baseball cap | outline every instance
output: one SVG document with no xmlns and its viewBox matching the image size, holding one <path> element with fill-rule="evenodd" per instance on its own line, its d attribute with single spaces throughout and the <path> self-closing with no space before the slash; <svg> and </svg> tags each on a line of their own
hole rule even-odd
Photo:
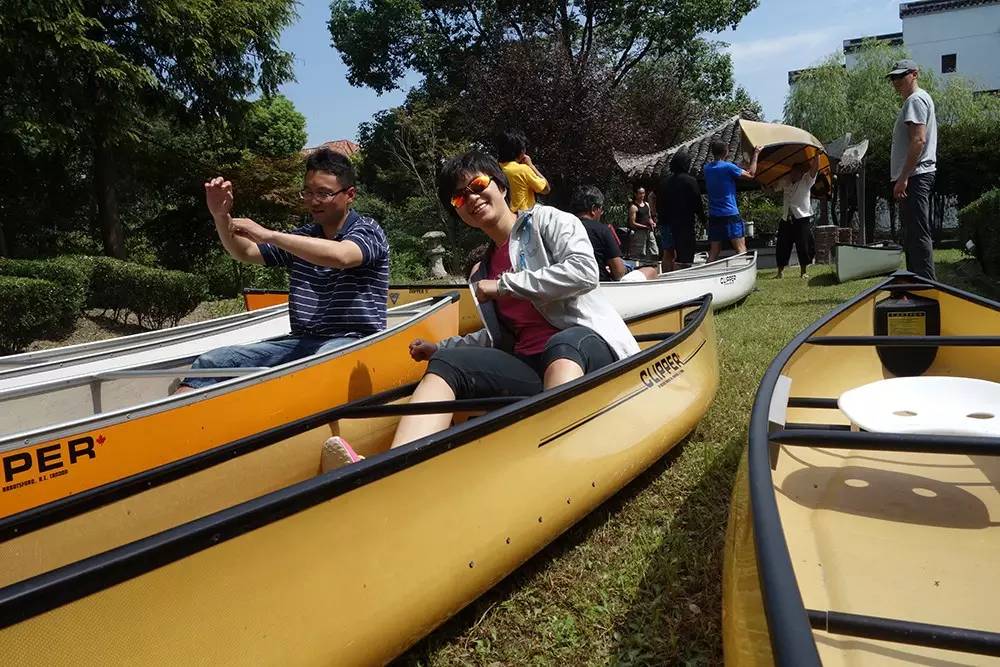
<svg viewBox="0 0 1000 667">
<path fill-rule="evenodd" d="M 913 59 L 901 59 L 894 63 L 890 71 L 886 76 L 889 77 L 900 74 L 904 74 L 910 71 L 918 70 L 918 65 Z"/>
</svg>

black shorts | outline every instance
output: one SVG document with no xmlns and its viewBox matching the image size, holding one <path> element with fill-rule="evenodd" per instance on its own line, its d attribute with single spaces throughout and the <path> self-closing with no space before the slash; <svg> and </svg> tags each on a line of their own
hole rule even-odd
<svg viewBox="0 0 1000 667">
<path fill-rule="evenodd" d="M 595 332 L 587 327 L 577 326 L 559 332 L 551 337 L 541 353 L 528 356 L 511 354 L 495 348 L 473 347 L 461 347 L 438 350 L 429 361 L 427 373 L 439 376 L 451 387 L 458 399 L 533 395 L 543 391 L 543 376 L 546 368 L 557 359 L 566 359 L 576 362 L 587 374 L 614 362 L 616 358 L 608 344 Z"/>
</svg>

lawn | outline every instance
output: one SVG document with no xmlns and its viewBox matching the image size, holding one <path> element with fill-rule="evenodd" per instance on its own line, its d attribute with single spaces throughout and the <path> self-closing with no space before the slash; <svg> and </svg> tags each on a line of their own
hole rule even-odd
<svg viewBox="0 0 1000 667">
<path fill-rule="evenodd" d="M 732 482 L 746 439 L 750 407 L 761 376 L 777 352 L 802 328 L 858 292 L 878 281 L 874 279 L 837 285 L 828 267 L 812 267 L 808 281 L 794 273 L 776 281 L 774 271 L 760 271 L 756 290 L 742 305 L 717 314 L 720 343 L 720 388 L 712 408 L 694 432 L 679 447 L 532 560 L 400 658 L 404 665 L 558 665 L 720 664 L 722 547 Z M 936 252 L 939 280 L 996 299 L 1000 294 L 997 284 L 981 276 L 976 265 L 956 251 Z"/>
</svg>

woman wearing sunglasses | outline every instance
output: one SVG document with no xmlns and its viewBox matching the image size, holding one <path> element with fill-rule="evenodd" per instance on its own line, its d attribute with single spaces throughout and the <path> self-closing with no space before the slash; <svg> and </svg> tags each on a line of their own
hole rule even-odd
<svg viewBox="0 0 1000 667">
<path fill-rule="evenodd" d="M 489 239 L 483 258 L 474 266 L 470 279 L 482 308 L 485 329 L 434 343 L 418 339 L 410 344 L 410 354 L 415 361 L 429 360 L 427 371 L 413 394 L 411 403 L 499 396 L 531 395 L 570 381 L 639 351 L 636 341 L 611 304 L 597 290 L 599 274 L 591 243 L 577 217 L 549 206 L 537 205 L 516 215 L 509 209 L 509 184 L 496 159 L 483 153 L 471 152 L 446 162 L 438 179 L 438 195 L 443 205 L 466 225 L 481 230 Z M 450 427 L 452 414 L 403 416 L 392 444 L 393 448 Z M 325 446 L 324 465 L 325 469 L 360 459 L 341 438 L 331 438 Z"/>
</svg>

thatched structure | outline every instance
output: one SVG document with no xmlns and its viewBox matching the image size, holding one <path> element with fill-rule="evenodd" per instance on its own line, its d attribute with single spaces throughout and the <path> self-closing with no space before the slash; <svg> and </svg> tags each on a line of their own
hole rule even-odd
<svg viewBox="0 0 1000 667">
<path fill-rule="evenodd" d="M 691 159 L 690 173 L 698 179 L 702 181 L 704 164 L 713 160 L 710 149 L 710 144 L 717 139 L 728 143 L 730 156 L 735 159 L 741 154 L 742 133 L 738 122 L 742 119 L 758 121 L 759 117 L 749 112 L 744 112 L 728 119 L 723 123 L 701 135 L 660 152 L 643 155 L 638 155 L 614 152 L 613 156 L 615 161 L 624 172 L 629 182 L 646 187 L 654 187 L 661 175 L 668 172 L 671 158 L 680 150 L 686 150 Z"/>
</svg>

